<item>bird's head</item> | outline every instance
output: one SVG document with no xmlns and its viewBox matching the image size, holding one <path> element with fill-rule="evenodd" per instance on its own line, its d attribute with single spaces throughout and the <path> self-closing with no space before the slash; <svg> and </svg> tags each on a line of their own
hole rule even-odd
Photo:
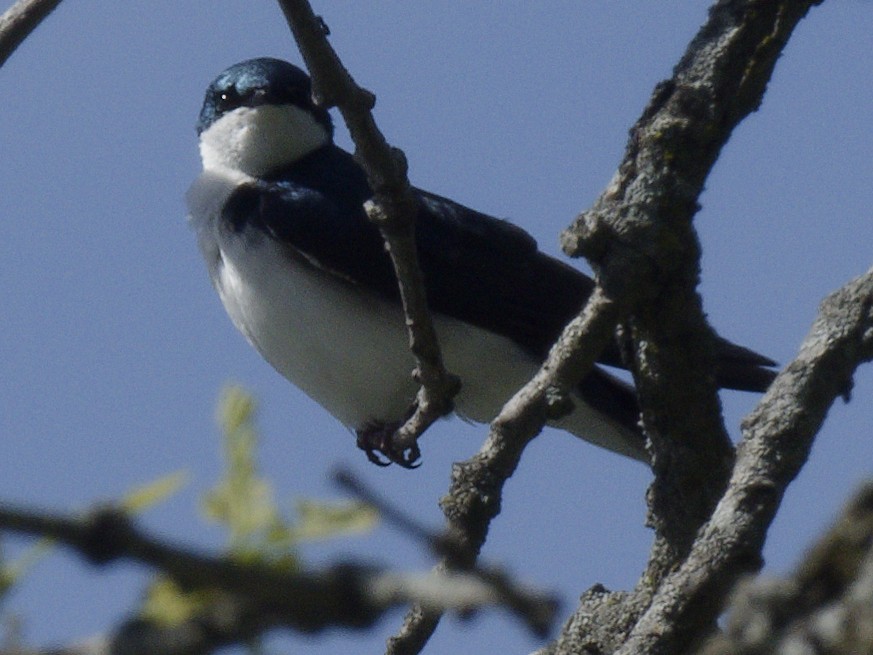
<svg viewBox="0 0 873 655">
<path fill-rule="evenodd" d="M 314 104 L 311 95 L 311 82 L 307 74 L 292 64 L 273 58 L 260 58 L 241 62 L 223 71 L 208 87 L 197 125 L 202 162 L 205 170 L 232 169 L 254 176 L 260 176 L 289 165 L 313 151 L 332 141 L 333 126 L 328 112 Z"/>
</svg>

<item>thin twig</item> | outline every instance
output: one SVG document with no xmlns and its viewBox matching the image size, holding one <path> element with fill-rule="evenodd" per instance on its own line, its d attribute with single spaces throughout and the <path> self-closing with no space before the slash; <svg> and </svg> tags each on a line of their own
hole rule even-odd
<svg viewBox="0 0 873 655">
<path fill-rule="evenodd" d="M 423 277 L 418 263 L 414 226 L 418 204 L 407 177 L 406 159 L 401 151 L 389 145 L 375 123 L 371 111 L 375 101 L 373 94 L 357 85 L 328 42 L 325 24 L 314 12 L 306 0 L 278 0 L 312 77 L 314 98 L 322 107 L 336 106 L 342 114 L 356 148 L 355 154 L 365 171 L 374 194 L 366 209 L 369 217 L 380 229 L 395 268 L 408 331 L 410 348 L 417 362 L 413 376 L 420 385 L 414 413 L 393 436 L 393 442 L 399 452 L 417 452 L 416 440 L 436 420 L 452 410 L 452 399 L 460 389 L 460 380 L 445 370 L 435 329 L 428 309 Z"/>
<path fill-rule="evenodd" d="M 369 488 L 348 470 L 340 469 L 334 473 L 334 480 L 345 490 L 364 502 L 375 507 L 381 516 L 412 537 L 421 541 L 434 553 L 443 559 L 443 564 L 436 571 L 447 571 L 459 569 L 479 579 L 496 593 L 534 633 L 542 637 L 547 636 L 552 627 L 559 604 L 557 598 L 541 595 L 534 595 L 525 587 L 521 587 L 504 570 L 475 564 L 475 557 L 467 552 L 465 546 L 456 542 L 450 534 L 440 534 L 426 528 Z"/>
<path fill-rule="evenodd" d="M 0 17 L 0 68 L 9 57 L 36 27 L 59 5 L 61 0 L 19 0 Z"/>
<path fill-rule="evenodd" d="M 630 291 L 622 291 L 623 303 L 616 302 L 597 285 L 579 316 L 568 324 L 539 371 L 503 408 L 492 424 L 488 437 L 479 452 L 470 459 L 453 467 L 451 488 L 440 502 L 448 521 L 447 533 L 464 546 L 464 551 L 475 558 L 485 541 L 490 524 L 500 511 L 503 487 L 515 470 L 526 447 L 539 433 L 557 408 L 553 407 L 552 402 L 578 383 L 591 369 L 600 353 L 613 337 L 615 327 L 629 309 Z M 414 607 L 407 615 L 399 632 L 389 642 L 387 655 L 411 655 L 420 651 L 436 627 L 440 617 L 422 607 Z M 450 563 L 445 559 L 440 566 Z"/>
</svg>

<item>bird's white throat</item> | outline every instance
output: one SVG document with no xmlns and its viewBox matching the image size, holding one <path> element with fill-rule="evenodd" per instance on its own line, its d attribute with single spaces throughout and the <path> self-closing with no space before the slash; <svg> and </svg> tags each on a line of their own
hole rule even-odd
<svg viewBox="0 0 873 655">
<path fill-rule="evenodd" d="M 228 169 L 241 172 L 251 176 L 260 176 L 291 164 L 329 142 L 330 136 L 324 126 L 317 122 L 309 112 L 293 105 L 265 105 L 256 107 L 241 107 L 225 114 L 200 134 L 200 152 L 204 170 L 215 170 Z"/>
</svg>

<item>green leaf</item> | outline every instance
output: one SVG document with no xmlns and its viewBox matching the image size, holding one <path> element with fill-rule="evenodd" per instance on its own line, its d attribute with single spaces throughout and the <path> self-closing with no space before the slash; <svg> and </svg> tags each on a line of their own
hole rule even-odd
<svg viewBox="0 0 873 655">
<path fill-rule="evenodd" d="M 259 437 L 255 422 L 255 403 L 252 397 L 241 388 L 231 386 L 222 392 L 217 414 L 222 436 L 225 471 L 216 486 L 207 492 L 202 502 L 203 511 L 208 518 L 226 526 L 229 531 L 229 549 L 231 557 L 244 562 L 273 565 L 292 570 L 298 567 L 297 545 L 303 540 L 318 539 L 370 529 L 376 522 L 376 511 L 360 503 L 333 504 L 302 500 L 296 503 L 298 519 L 292 522 L 284 514 L 276 501 L 272 485 L 260 475 L 256 459 Z"/>
<path fill-rule="evenodd" d="M 224 435 L 238 430 L 252 427 L 255 408 L 255 402 L 252 396 L 239 386 L 230 385 L 223 390 L 219 401 L 217 418 L 220 427 Z"/>
<path fill-rule="evenodd" d="M 323 502 L 318 502 L 307 499 L 298 499 L 295 504 L 299 519 L 291 528 L 294 541 L 312 540 L 323 539 L 341 534 L 359 533 L 371 530 L 378 521 L 378 513 L 372 506 L 359 502 L 347 502 L 330 504 Z"/>
<path fill-rule="evenodd" d="M 140 615 L 144 618 L 166 627 L 176 626 L 194 618 L 219 599 L 220 592 L 207 589 L 199 589 L 191 591 L 185 591 L 173 580 L 160 574 L 152 582 L 147 589 L 144 601 L 140 609 Z"/>
<path fill-rule="evenodd" d="M 10 562 L 0 561 L 0 599 L 4 596 L 13 586 L 41 560 L 49 554 L 56 546 L 55 540 L 43 537 L 37 540 L 15 560 Z"/>
<path fill-rule="evenodd" d="M 228 387 L 222 392 L 217 411 L 217 421 L 221 430 L 224 471 L 214 487 L 207 491 L 202 500 L 202 510 L 207 517 L 228 529 L 228 555 L 240 563 L 272 566 L 284 571 L 299 570 L 298 545 L 303 541 L 368 530 L 376 523 L 377 515 L 374 509 L 359 502 L 325 503 L 302 499 L 295 502 L 296 519 L 290 520 L 277 504 L 272 485 L 261 475 L 257 462 L 259 436 L 255 423 L 256 405 L 251 395 L 238 387 Z M 205 613 L 222 600 L 222 592 L 215 590 L 186 591 L 165 576 L 158 576 L 148 590 L 141 610 L 143 617 L 167 625 L 177 625 Z M 151 504 L 176 490 L 182 478 L 178 473 L 133 491 L 125 501 L 125 508 L 131 511 Z M 250 645 L 253 653 L 260 652 L 256 643 Z"/>
<path fill-rule="evenodd" d="M 189 476 L 186 471 L 181 470 L 135 488 L 123 496 L 119 504 L 121 509 L 130 514 L 137 514 L 164 501 L 179 491 L 188 481 Z"/>
<path fill-rule="evenodd" d="M 225 470 L 217 485 L 205 495 L 202 505 L 207 517 L 226 526 L 229 530 L 229 550 L 232 557 L 242 561 L 296 560 L 296 554 L 290 548 L 282 548 L 283 552 L 275 552 L 270 546 L 268 535 L 274 533 L 284 522 L 275 499 L 271 484 L 260 476 L 256 461 L 256 454 L 259 436 L 254 423 L 255 403 L 252 397 L 239 387 L 228 387 L 222 394 L 218 409 L 218 420 L 222 435 Z"/>
</svg>

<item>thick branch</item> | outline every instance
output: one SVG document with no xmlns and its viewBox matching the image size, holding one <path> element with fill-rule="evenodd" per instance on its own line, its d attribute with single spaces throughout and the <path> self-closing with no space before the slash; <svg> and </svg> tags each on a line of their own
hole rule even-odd
<svg viewBox="0 0 873 655">
<path fill-rule="evenodd" d="M 734 455 L 721 416 L 713 371 L 714 336 L 706 321 L 696 287 L 699 280 L 699 245 L 691 224 L 705 179 L 736 124 L 758 106 L 778 56 L 792 30 L 813 2 L 721 1 L 713 7 L 709 20 L 688 48 L 671 81 L 659 85 L 650 104 L 634 128 L 625 159 L 609 187 L 591 210 L 582 214 L 563 236 L 565 252 L 587 256 L 597 270 L 600 294 L 614 305 L 613 324 L 632 314 L 630 335 L 635 343 L 634 369 L 647 431 L 653 443 L 656 480 L 650 492 L 650 522 L 658 531 L 650 564 L 635 596 L 595 594 L 595 612 L 607 607 L 611 620 L 572 620 L 568 626 L 631 628 L 662 577 L 685 559 L 699 526 L 709 517 L 726 485 Z M 455 467 L 452 489 L 443 506 L 450 521 L 477 550 L 499 508 L 501 486 L 514 469 L 523 446 L 542 426 L 542 378 L 533 380 L 505 409 L 494 425 L 483 451 L 469 462 Z M 626 632 L 612 629 L 591 642 L 607 649 L 621 643 Z M 583 342 L 597 354 L 604 342 Z M 418 623 L 431 623 L 425 615 Z"/>
<path fill-rule="evenodd" d="M 0 17 L 0 68 L 26 38 L 59 4 L 61 0 L 20 0 Z"/>
<path fill-rule="evenodd" d="M 872 269 L 826 299 L 797 357 L 777 378 L 757 408 L 745 421 L 737 461 L 727 491 L 695 542 L 687 559 L 678 570 L 664 580 L 651 605 L 618 653 L 626 655 L 682 653 L 699 636 L 698 629 L 718 615 L 726 594 L 741 576 L 760 568 L 760 556 L 767 530 L 778 508 L 786 488 L 806 461 L 815 436 L 834 400 L 848 391 L 854 371 L 860 363 L 873 359 L 873 273 Z"/>
<path fill-rule="evenodd" d="M 684 562 L 700 528 L 712 514 L 728 483 L 734 456 L 722 419 L 713 372 L 714 339 L 697 292 L 700 247 L 692 223 L 706 178 L 736 125 L 759 106 L 779 55 L 793 30 L 816 0 L 720 0 L 712 6 L 707 22 L 693 39 L 670 80 L 660 83 L 632 132 L 625 156 L 611 183 L 591 209 L 581 214 L 562 237 L 566 253 L 586 256 L 597 271 L 600 282 L 607 289 L 633 281 L 636 296 L 628 331 L 634 376 L 652 449 L 655 480 L 649 491 L 649 523 L 657 532 L 649 563 L 634 595 L 597 593 L 587 596 L 568 624 L 554 652 L 607 652 L 619 647 L 627 633 L 614 626 L 631 627 L 649 603 L 662 578 Z M 717 608 L 702 608 L 699 618 L 714 626 Z"/>
<path fill-rule="evenodd" d="M 244 564 L 225 558 L 212 557 L 160 542 L 139 531 L 124 513 L 110 508 L 98 510 L 81 519 L 16 509 L 8 506 L 0 506 L 0 529 L 51 538 L 75 549 L 94 564 L 103 564 L 119 559 L 133 560 L 159 569 L 174 579 L 184 588 L 215 588 L 246 600 L 245 605 L 258 608 L 267 616 L 284 616 L 284 624 L 301 630 L 316 630 L 331 624 L 362 626 L 371 624 L 382 613 L 365 594 L 366 580 L 372 570 L 352 567 L 341 568 L 321 574 L 288 573 L 262 566 Z"/>
<path fill-rule="evenodd" d="M 418 361 L 414 377 L 421 384 L 415 412 L 394 436 L 394 443 L 400 451 L 409 449 L 416 453 L 416 439 L 439 417 L 451 411 L 453 398 L 460 389 L 460 381 L 445 370 L 435 330 L 428 310 L 423 279 L 418 262 L 414 230 L 414 223 L 418 205 L 408 180 L 406 159 L 401 151 L 389 145 L 375 123 L 371 111 L 375 101 L 373 94 L 357 86 L 328 42 L 324 23 L 314 14 L 307 0 L 280 0 L 280 5 L 287 19 L 313 80 L 313 94 L 317 102 L 324 106 L 337 106 L 345 121 L 356 147 L 355 154 L 365 171 L 375 196 L 366 208 L 369 217 L 380 229 L 395 267 L 409 335 L 410 348 Z"/>
<path fill-rule="evenodd" d="M 873 605 L 870 601 L 873 596 L 873 483 L 868 482 L 856 495 L 837 522 L 809 553 L 793 575 L 783 579 L 758 579 L 740 584 L 732 600 L 726 629 L 702 650 L 700 655 L 768 655 L 798 653 L 873 653 Z"/>
<path fill-rule="evenodd" d="M 633 128 L 625 157 L 607 191 L 562 236 L 567 254 L 584 254 L 598 271 L 605 286 L 613 284 L 617 275 L 632 275 L 640 300 L 633 313 L 630 334 L 634 342 L 634 372 L 646 430 L 652 442 L 656 479 L 650 491 L 650 524 L 657 530 L 654 555 L 644 579 L 652 584 L 683 559 L 699 526 L 709 517 L 727 482 L 732 462 L 732 450 L 723 424 L 713 372 L 714 342 L 698 293 L 700 248 L 692 223 L 707 176 L 736 125 L 759 106 L 780 53 L 796 25 L 815 2 L 791 0 L 720 0 L 711 8 L 708 21 L 694 38 L 670 80 L 657 85 L 649 105 Z"/>
</svg>

